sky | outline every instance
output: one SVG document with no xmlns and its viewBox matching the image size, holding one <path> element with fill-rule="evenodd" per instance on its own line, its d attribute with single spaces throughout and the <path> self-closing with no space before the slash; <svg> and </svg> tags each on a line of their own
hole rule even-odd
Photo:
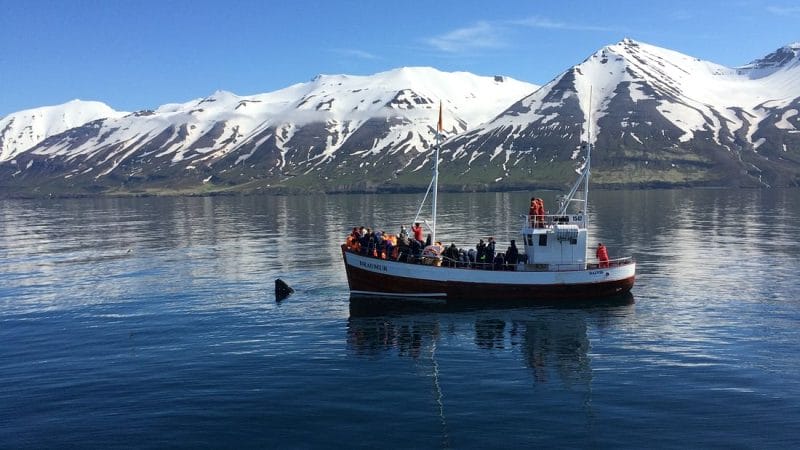
<svg viewBox="0 0 800 450">
<path fill-rule="evenodd" d="M 430 0 L 426 1 L 248 0 L 0 0 L 0 117 L 24 109 L 63 103 L 74 99 L 102 101 L 118 111 L 152 110 L 163 104 L 189 101 L 223 89 L 242 96 L 268 92 L 311 80 L 317 74 L 368 75 L 404 66 L 429 66 L 444 71 L 466 71 L 481 75 L 502 75 L 542 85 L 603 47 L 626 37 L 728 66 L 740 66 L 800 39 L 800 1 L 634 0 L 522 0 L 514 1 Z"/>
</svg>

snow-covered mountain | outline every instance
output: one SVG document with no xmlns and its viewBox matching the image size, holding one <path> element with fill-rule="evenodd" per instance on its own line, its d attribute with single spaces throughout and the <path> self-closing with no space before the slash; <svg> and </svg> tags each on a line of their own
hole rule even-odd
<svg viewBox="0 0 800 450">
<path fill-rule="evenodd" d="M 350 177 L 354 183 L 361 183 L 367 167 L 375 167 L 378 160 L 384 160 L 389 174 L 432 145 L 440 100 L 443 105 L 447 134 L 461 133 L 495 116 L 519 98 L 535 90 L 538 86 L 504 77 L 483 77 L 463 72 L 446 73 L 430 68 L 402 68 L 370 76 L 321 75 L 306 83 L 297 84 L 275 92 L 246 96 L 220 91 L 208 97 L 180 104 L 165 105 L 155 110 L 123 115 L 110 112 L 106 116 L 49 136 L 29 148 L 22 154 L 18 151 L 7 153 L 5 167 L 14 167 L 13 178 L 18 179 L 55 175 L 72 183 L 108 185 L 128 182 L 185 185 L 197 184 L 198 180 L 237 183 L 268 179 L 271 183 L 324 171 L 319 180 Z"/>
<path fill-rule="evenodd" d="M 0 162 L 13 159 L 17 154 L 28 150 L 48 137 L 82 125 L 93 120 L 112 117 L 119 117 L 125 114 L 115 111 L 104 103 L 92 101 L 74 100 L 61 105 L 41 107 L 22 111 L 0 118 Z"/>
<path fill-rule="evenodd" d="M 79 125 L 37 134 L 47 137 L 23 150 L 26 142 L 17 137 L 12 148 L 8 136 L 21 136 L 6 125 L 0 143 L 0 188 L 45 192 L 133 192 L 163 189 L 196 192 L 232 190 L 337 191 L 401 190 L 428 186 L 439 101 L 443 104 L 445 136 L 440 171 L 440 187 L 471 190 L 564 186 L 583 163 L 580 142 L 593 141 L 593 182 L 607 186 L 798 186 L 800 177 L 800 44 L 791 44 L 744 66 L 732 68 L 627 39 L 605 47 L 540 87 L 504 77 L 482 77 L 466 73 L 445 73 L 429 68 L 403 68 L 368 76 L 326 75 L 270 93 L 242 96 L 223 91 L 187 103 L 165 105 L 151 112 L 94 114 Z M 25 123 L 19 113 L 3 118 L 0 124 Z"/>
<path fill-rule="evenodd" d="M 580 142 L 590 140 L 596 144 L 594 156 L 595 180 L 609 184 L 682 184 L 797 185 L 800 156 L 800 128 L 797 115 L 800 108 L 800 43 L 786 46 L 764 58 L 738 68 L 729 68 L 654 46 L 626 39 L 618 43 L 605 47 L 515 104 L 489 123 L 453 139 L 447 146 L 454 161 L 468 160 L 460 170 L 468 172 L 473 165 L 483 173 L 499 152 L 504 152 L 504 167 L 495 180 L 519 180 L 536 176 L 547 181 L 556 168 L 578 157 L 576 151 Z"/>
</svg>

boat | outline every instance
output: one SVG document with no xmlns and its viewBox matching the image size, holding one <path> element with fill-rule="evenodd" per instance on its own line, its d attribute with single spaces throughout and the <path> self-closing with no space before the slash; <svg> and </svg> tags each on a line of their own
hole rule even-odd
<svg viewBox="0 0 800 450">
<path fill-rule="evenodd" d="M 532 209 L 520 217 L 522 250 L 516 260 L 480 262 L 463 256 L 463 252 L 458 256 L 442 254 L 436 240 L 436 218 L 439 152 L 442 132 L 442 112 L 440 104 L 432 179 L 413 224 L 417 221 L 428 194 L 432 192 L 430 235 L 432 241 L 424 257 L 418 246 L 388 245 L 379 251 L 379 244 L 365 242 L 356 229 L 341 247 L 351 297 L 378 297 L 384 299 L 415 299 L 444 302 L 465 302 L 485 304 L 513 301 L 536 302 L 603 300 L 628 295 L 634 284 L 636 264 L 631 256 L 608 260 L 605 250 L 597 252 L 597 259 L 588 257 L 589 216 L 588 209 L 592 143 L 590 134 L 583 146 L 586 159 L 572 187 L 560 200 L 556 214 L 544 214 L 543 209 Z M 390 243 L 398 237 L 388 237 Z"/>
</svg>

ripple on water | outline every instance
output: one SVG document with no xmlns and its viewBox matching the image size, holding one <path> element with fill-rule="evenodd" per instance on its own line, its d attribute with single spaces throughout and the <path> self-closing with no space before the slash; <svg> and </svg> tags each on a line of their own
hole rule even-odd
<svg viewBox="0 0 800 450">
<path fill-rule="evenodd" d="M 593 240 L 602 239 L 613 252 L 634 254 L 639 264 L 633 304 L 580 308 L 538 307 L 442 311 L 414 308 L 363 314 L 349 302 L 339 245 L 350 226 L 365 224 L 395 230 L 419 206 L 417 195 L 0 201 L 0 377 L 0 441 L 10 447 L 120 446 L 162 447 L 187 446 L 329 447 L 331 442 L 370 448 L 391 446 L 476 448 L 550 446 L 591 447 L 684 447 L 689 435 L 694 446 L 795 447 L 800 423 L 800 379 L 795 356 L 800 353 L 800 287 L 794 279 L 800 253 L 797 241 L 800 207 L 795 191 L 691 191 L 617 192 L 593 193 Z M 517 211 L 525 211 L 530 193 L 442 194 L 440 239 L 472 247 L 480 233 L 493 233 L 503 246 L 517 232 Z M 274 279 L 283 278 L 297 291 L 287 300 L 274 301 Z"/>
</svg>

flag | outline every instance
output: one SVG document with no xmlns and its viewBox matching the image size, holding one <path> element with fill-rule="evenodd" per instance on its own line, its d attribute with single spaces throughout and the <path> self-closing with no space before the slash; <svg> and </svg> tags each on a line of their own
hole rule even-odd
<svg viewBox="0 0 800 450">
<path fill-rule="evenodd" d="M 437 129 L 440 134 L 443 130 L 442 110 L 442 104 L 440 100 L 439 116 L 438 120 L 438 124 Z"/>
</svg>

